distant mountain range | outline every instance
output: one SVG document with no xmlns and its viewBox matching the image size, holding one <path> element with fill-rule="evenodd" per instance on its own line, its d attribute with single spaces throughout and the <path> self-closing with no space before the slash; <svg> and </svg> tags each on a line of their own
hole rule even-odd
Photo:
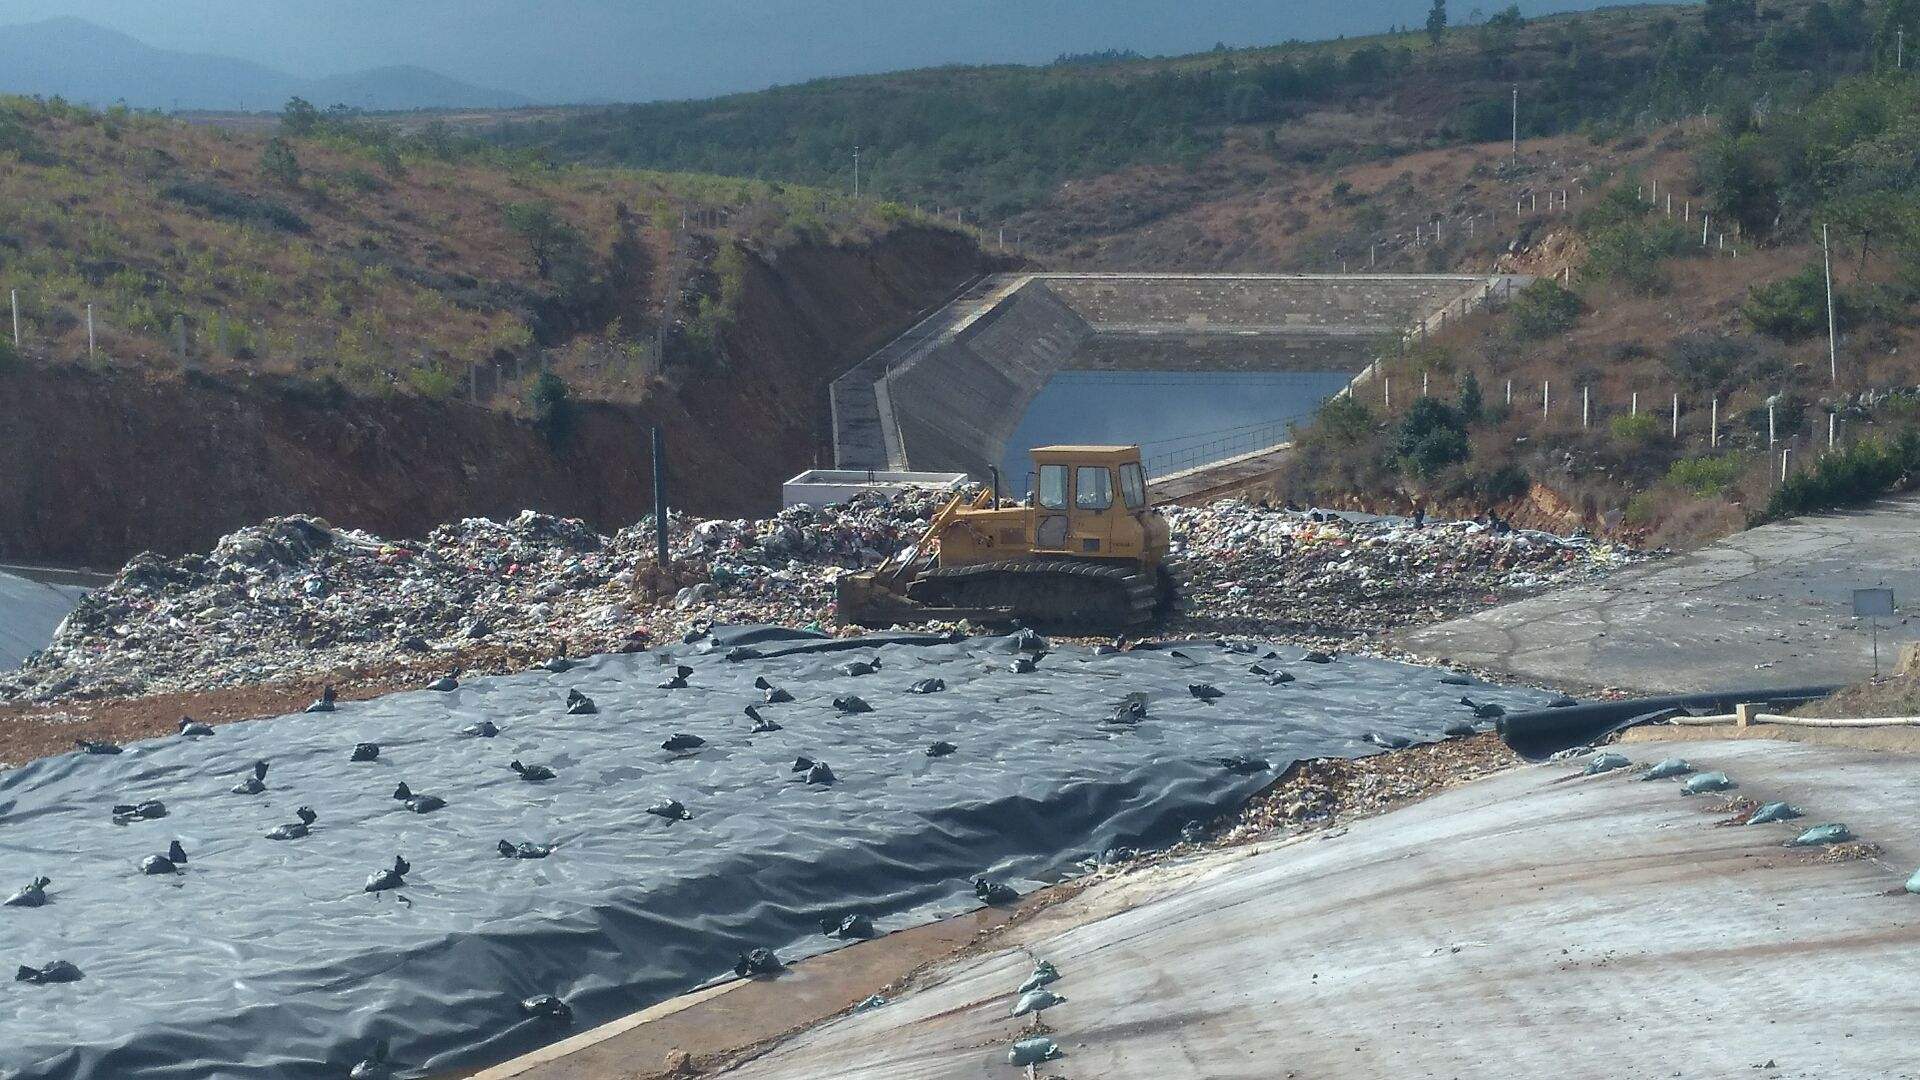
<svg viewBox="0 0 1920 1080">
<path fill-rule="evenodd" d="M 506 91 L 470 84 L 415 66 L 392 66 L 321 78 L 304 78 L 248 61 L 225 56 L 184 53 L 155 48 L 126 35 L 74 17 L 0 27 L 0 93 L 52 96 L 103 107 L 120 101 L 137 108 L 258 111 L 277 110 L 295 95 L 323 108 L 341 103 L 371 111 L 433 108 L 503 108 L 534 104 L 529 98 Z"/>
</svg>

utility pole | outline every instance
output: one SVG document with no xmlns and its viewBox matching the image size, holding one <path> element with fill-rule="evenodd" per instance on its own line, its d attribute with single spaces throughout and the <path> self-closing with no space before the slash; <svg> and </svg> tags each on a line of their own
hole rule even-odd
<svg viewBox="0 0 1920 1080">
<path fill-rule="evenodd" d="M 1513 85 L 1512 94 L 1511 129 L 1511 151 L 1513 164 L 1517 165 L 1518 98 L 1518 88 L 1517 83 Z"/>
<path fill-rule="evenodd" d="M 667 497 L 665 489 L 666 477 L 664 461 L 664 436 L 661 428 L 656 426 L 651 429 L 651 448 L 656 549 L 656 566 L 661 578 L 661 585 L 665 586 L 668 580 L 666 576 L 670 570 L 670 560 Z"/>
<path fill-rule="evenodd" d="M 1830 252 L 1828 227 L 1824 222 L 1822 228 L 1823 262 L 1825 277 L 1829 340 L 1830 368 L 1830 381 L 1837 384 L 1837 335 L 1835 327 Z"/>
</svg>

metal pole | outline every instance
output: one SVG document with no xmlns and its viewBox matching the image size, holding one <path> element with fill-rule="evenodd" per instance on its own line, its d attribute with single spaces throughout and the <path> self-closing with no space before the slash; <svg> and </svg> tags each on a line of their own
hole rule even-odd
<svg viewBox="0 0 1920 1080">
<path fill-rule="evenodd" d="M 656 557 L 656 565 L 663 574 L 670 569 L 670 559 L 666 486 L 666 476 L 664 464 L 664 436 L 661 428 L 656 426 L 651 429 L 651 456 L 652 460 Z"/>
<path fill-rule="evenodd" d="M 1512 89 L 1511 136 L 1511 149 L 1513 162 L 1517 164 L 1517 132 L 1518 126 L 1517 122 L 1518 108 L 1518 87 L 1516 83 Z"/>
<path fill-rule="evenodd" d="M 1826 300 L 1829 330 L 1830 381 L 1837 384 L 1837 335 L 1835 326 L 1830 251 L 1827 225 L 1823 223 L 1822 230 L 1823 260 L 1826 289 Z"/>
<path fill-rule="evenodd" d="M 1384 411 L 1391 412 L 1392 401 L 1391 396 L 1391 376 L 1386 376 L 1383 380 L 1383 407 Z"/>
<path fill-rule="evenodd" d="M 96 344 L 94 306 L 91 302 L 86 307 L 86 318 L 88 345 L 88 353 L 89 361 L 94 361 L 96 354 Z"/>
<path fill-rule="evenodd" d="M 17 288 L 10 290 L 10 298 L 12 318 L 12 336 L 13 344 L 17 351 L 21 345 L 21 337 L 18 292 Z"/>
<path fill-rule="evenodd" d="M 1430 396 L 1430 372 L 1423 371 L 1422 376 L 1422 397 Z"/>
<path fill-rule="evenodd" d="M 1776 431 L 1776 406 L 1770 402 L 1767 409 L 1768 423 L 1769 448 L 1775 446 L 1777 442 Z"/>
<path fill-rule="evenodd" d="M 1783 448 L 1781 451 L 1781 468 L 1780 480 L 1783 485 L 1788 478 L 1789 456 L 1791 452 L 1791 448 Z"/>
</svg>

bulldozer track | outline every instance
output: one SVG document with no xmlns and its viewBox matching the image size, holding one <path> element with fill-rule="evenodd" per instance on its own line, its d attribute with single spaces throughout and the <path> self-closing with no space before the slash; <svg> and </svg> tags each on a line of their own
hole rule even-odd
<svg viewBox="0 0 1920 1080">
<path fill-rule="evenodd" d="M 909 590 L 915 600 L 940 606 L 997 609 L 1032 625 L 1088 631 L 1129 631 L 1153 624 L 1160 606 L 1162 590 L 1157 572 L 1074 560 L 1027 560 L 928 570 Z"/>
</svg>

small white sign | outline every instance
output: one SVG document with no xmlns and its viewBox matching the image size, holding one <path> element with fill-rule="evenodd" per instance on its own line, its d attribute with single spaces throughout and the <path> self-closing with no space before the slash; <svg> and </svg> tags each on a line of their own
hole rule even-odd
<svg viewBox="0 0 1920 1080">
<path fill-rule="evenodd" d="M 1889 617 L 1895 614 L 1894 607 L 1893 590 L 1884 588 L 1853 590 L 1853 614 L 1857 617 Z"/>
</svg>

